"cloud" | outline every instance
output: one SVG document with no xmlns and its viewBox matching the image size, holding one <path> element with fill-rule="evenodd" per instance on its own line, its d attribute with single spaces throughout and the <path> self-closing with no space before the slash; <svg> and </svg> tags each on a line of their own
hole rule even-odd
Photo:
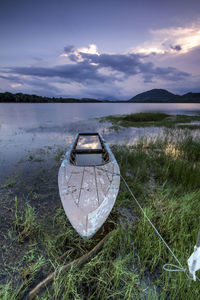
<svg viewBox="0 0 200 300">
<path fill-rule="evenodd" d="M 131 50 L 136 53 L 142 53 L 147 54 L 154 53 L 158 54 L 181 53 L 186 53 L 190 51 L 194 48 L 200 46 L 200 21 L 199 19 L 185 26 L 172 27 L 159 29 L 155 30 L 150 30 L 151 38 L 150 40 L 137 47 Z"/>
<path fill-rule="evenodd" d="M 95 54 L 99 55 L 98 49 L 96 45 L 95 44 L 91 44 L 87 47 L 84 47 L 76 49 L 73 48 L 76 48 L 72 45 L 71 45 L 64 47 L 64 53 L 63 53 L 59 56 L 66 56 L 70 58 L 72 62 L 79 62 L 83 61 L 82 57 L 81 56 L 82 53 Z"/>
<path fill-rule="evenodd" d="M 113 78 L 108 77 L 110 76 L 103 75 L 97 72 L 98 68 L 95 66 L 90 64 L 86 61 L 82 61 L 84 62 L 79 62 L 75 64 L 70 64 L 60 65 L 52 67 L 18 67 L 10 68 L 7 72 L 16 74 L 21 75 L 26 75 L 36 77 L 47 78 L 51 78 L 56 77 L 61 79 L 65 79 L 68 82 L 73 82 L 73 81 L 77 82 L 98 81 L 102 82 L 109 81 Z"/>
<path fill-rule="evenodd" d="M 99 55 L 93 54 L 89 54 L 83 53 L 81 55 L 83 59 L 88 61 L 89 64 L 94 64 L 99 67 L 97 68 L 99 69 L 104 68 L 108 68 L 122 73 L 126 76 L 137 74 L 139 70 L 138 68 L 141 63 L 140 60 L 140 55 L 136 55 L 132 54 L 129 55 L 125 54 L 103 54 Z"/>
<path fill-rule="evenodd" d="M 72 45 L 67 45 L 69 46 L 65 46 L 64 49 L 64 53 L 69 54 L 67 53 L 72 53 L 74 50 L 74 46 Z"/>
<path fill-rule="evenodd" d="M 25 75 L 21 76 L 11 75 L 9 74 L 5 76 L 4 75 L 0 75 L 0 79 L 3 79 L 6 84 L 7 82 L 7 86 L 10 87 L 10 91 L 16 93 L 14 92 L 34 93 L 46 96 L 47 94 L 55 97 L 55 93 L 59 94 L 61 92 L 59 88 L 57 88 L 54 82 L 46 81 L 45 79 L 37 78 Z"/>
<path fill-rule="evenodd" d="M 82 53 L 95 54 L 99 55 L 99 52 L 97 46 L 94 44 L 90 44 L 89 47 L 85 47 L 77 49 L 76 53 L 77 52 L 78 53 Z"/>
<path fill-rule="evenodd" d="M 181 51 L 182 49 L 183 48 L 179 45 L 174 45 L 176 46 L 171 46 L 171 50 L 172 49 L 176 51 Z"/>
<path fill-rule="evenodd" d="M 14 75 L 16 76 L 12 75 L 8 74 L 10 75 L 5 74 L 7 75 L 1 75 L 0 73 L 0 79 L 8 80 L 9 81 L 13 82 L 17 84 L 22 84 L 22 78 L 18 76 Z"/>
<path fill-rule="evenodd" d="M 9 85 L 13 88 L 18 88 L 22 86 L 22 84 L 18 84 L 20 83 L 16 84 L 18 83 L 14 84 Z"/>
<path fill-rule="evenodd" d="M 96 45 L 92 44 L 87 47 L 77 49 L 71 45 L 64 47 L 63 57 L 56 58 L 48 63 L 37 65 L 5 68 L 0 69 L 0 79 L 4 81 L 9 88 L 8 90 L 52 96 L 73 97 L 81 97 L 116 98 L 124 99 L 131 97 L 131 90 L 142 92 L 145 84 L 146 89 L 148 89 L 165 86 L 165 88 L 173 86 L 183 86 L 192 79 L 192 74 L 188 72 L 187 68 L 183 71 L 181 65 L 175 66 L 172 59 L 167 62 L 160 59 L 161 55 L 149 55 L 141 53 L 125 53 L 121 54 L 109 53 L 100 53 Z M 170 45 L 174 52 L 181 52 L 181 46 L 175 43 Z M 174 87 L 172 91 L 176 91 Z"/>
<path fill-rule="evenodd" d="M 75 82 L 88 84 L 92 82 L 99 82 L 103 83 L 108 82 L 122 81 L 128 78 L 128 77 L 140 74 L 143 78 L 144 82 L 151 81 L 159 76 L 164 80 L 180 80 L 189 76 L 189 73 L 181 71 L 173 67 L 157 67 L 151 62 L 146 62 L 141 54 L 96 54 L 85 52 L 80 52 L 76 50 L 69 56 L 73 55 L 73 63 L 48 67 L 14 67 L 6 70 L 9 73 L 28 76 L 39 78 L 57 78 L 57 80 L 64 80 L 67 82 Z"/>
</svg>

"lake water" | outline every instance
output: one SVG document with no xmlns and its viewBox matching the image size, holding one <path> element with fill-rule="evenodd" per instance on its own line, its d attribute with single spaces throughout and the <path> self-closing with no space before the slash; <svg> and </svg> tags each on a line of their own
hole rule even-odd
<svg viewBox="0 0 200 300">
<path fill-rule="evenodd" d="M 117 132 L 111 131 L 108 123 L 100 123 L 93 118 L 103 117 L 101 116 L 141 112 L 165 112 L 169 114 L 182 114 L 193 115 L 200 114 L 200 104 L 137 104 L 117 103 L 109 104 L 105 103 L 99 104 L 95 103 L 79 104 L 75 103 L 71 104 L 63 104 L 59 103 L 55 104 L 26 104 L 0 103 L 0 177 L 7 174 L 8 169 L 14 164 L 23 159 L 33 157 L 33 153 L 37 153 L 41 156 L 45 148 L 48 152 L 52 147 L 56 149 L 60 147 L 64 148 L 68 148 L 77 132 L 97 131 L 101 133 L 109 144 L 123 142 L 121 143 L 132 144 L 139 136 L 156 134 L 162 129 L 154 128 L 129 128 L 121 130 Z"/>
</svg>

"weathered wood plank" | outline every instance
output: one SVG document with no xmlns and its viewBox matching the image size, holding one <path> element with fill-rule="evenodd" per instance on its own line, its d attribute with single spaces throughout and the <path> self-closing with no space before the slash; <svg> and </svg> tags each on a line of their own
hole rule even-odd
<svg viewBox="0 0 200 300">
<path fill-rule="evenodd" d="M 81 185 L 83 180 L 84 172 L 84 168 L 79 168 L 77 171 L 76 169 L 71 172 L 71 176 L 68 182 L 67 189 L 70 194 L 71 192 L 72 197 L 74 201 L 78 206 L 80 197 L 81 189 Z"/>
<path fill-rule="evenodd" d="M 102 170 L 106 170 L 105 167 L 101 167 L 101 169 L 97 167 L 96 168 L 96 176 L 97 186 L 99 198 L 99 204 L 101 204 L 107 194 L 108 191 L 110 186 L 110 181 L 108 179 L 106 172 Z"/>
<path fill-rule="evenodd" d="M 98 197 L 95 180 L 94 167 L 85 167 L 84 169 L 84 173 L 83 180 L 81 188 L 79 203 L 79 207 L 87 214 L 96 209 L 99 205 Z"/>
</svg>

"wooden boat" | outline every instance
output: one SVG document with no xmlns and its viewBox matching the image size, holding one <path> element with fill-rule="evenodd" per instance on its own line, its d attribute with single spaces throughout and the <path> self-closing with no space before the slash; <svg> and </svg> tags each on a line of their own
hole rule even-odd
<svg viewBox="0 0 200 300">
<path fill-rule="evenodd" d="M 116 160 L 108 145 L 99 133 L 79 133 L 76 136 L 70 148 L 66 153 L 63 161 L 60 167 L 58 177 L 59 192 L 63 207 L 68 218 L 75 230 L 84 238 L 91 238 L 105 222 L 115 202 L 118 193 L 120 182 L 120 171 Z"/>
</svg>

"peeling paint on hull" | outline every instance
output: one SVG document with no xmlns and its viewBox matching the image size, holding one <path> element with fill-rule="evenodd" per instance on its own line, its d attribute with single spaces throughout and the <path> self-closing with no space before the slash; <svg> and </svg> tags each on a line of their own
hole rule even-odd
<svg viewBox="0 0 200 300">
<path fill-rule="evenodd" d="M 120 176 L 115 174 L 120 174 L 119 167 L 115 158 L 109 147 L 100 134 L 98 134 L 99 138 L 103 144 L 109 156 L 109 161 L 101 165 L 81 166 L 73 165 L 70 159 L 72 150 L 77 142 L 78 136 L 77 134 L 69 150 L 66 152 L 65 157 L 59 169 L 58 178 L 59 191 L 62 204 L 66 214 L 70 222 L 76 231 L 84 238 L 91 238 L 100 228 L 106 220 L 115 202 L 119 190 L 120 180 Z"/>
</svg>

